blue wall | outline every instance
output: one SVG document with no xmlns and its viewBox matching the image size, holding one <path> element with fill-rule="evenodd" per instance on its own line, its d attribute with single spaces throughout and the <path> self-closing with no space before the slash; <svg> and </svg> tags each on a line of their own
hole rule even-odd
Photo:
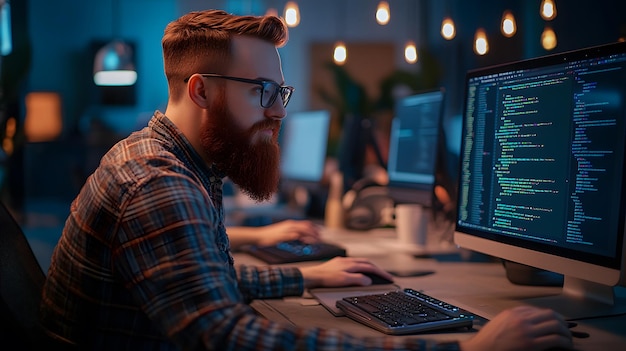
<svg viewBox="0 0 626 351">
<path fill-rule="evenodd" d="M 100 117 L 113 128 L 123 134 L 136 128 L 139 116 L 144 113 L 151 113 L 155 108 L 163 106 L 167 100 L 167 85 L 162 69 L 160 42 L 164 27 L 179 15 L 176 0 L 142 0 L 120 1 L 118 14 L 112 14 L 113 8 L 111 1 L 39 0 L 29 0 L 28 18 L 32 45 L 32 65 L 27 84 L 27 91 L 56 91 L 62 95 L 64 110 L 64 132 L 70 133 L 93 117 Z M 90 42 L 99 39 L 111 39 L 115 36 L 135 42 L 136 46 L 138 76 L 136 105 L 131 107 L 103 107 L 94 102 L 89 93 L 92 88 L 91 76 L 92 62 L 90 55 Z M 119 24 L 114 29 L 113 23 Z M 114 22 L 113 15 L 117 17 Z"/>
</svg>

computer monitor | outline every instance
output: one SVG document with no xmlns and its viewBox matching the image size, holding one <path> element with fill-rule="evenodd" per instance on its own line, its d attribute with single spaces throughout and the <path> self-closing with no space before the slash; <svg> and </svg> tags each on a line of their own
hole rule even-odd
<svg viewBox="0 0 626 351">
<path fill-rule="evenodd" d="M 338 153 L 337 157 L 339 170 L 341 172 L 343 180 L 343 191 L 344 193 L 353 188 L 359 188 L 365 179 L 365 170 L 368 147 L 374 153 L 380 166 L 385 168 L 380 149 L 374 136 L 374 130 L 375 126 L 373 122 L 369 117 L 358 114 L 348 113 L 344 118 L 343 124 L 338 147 Z"/>
<path fill-rule="evenodd" d="M 319 190 L 324 173 L 328 141 L 330 121 L 330 112 L 326 110 L 291 112 L 283 122 L 279 141 L 281 146 L 281 161 L 280 165 L 281 175 L 281 192 L 288 198 L 296 196 L 304 191 L 306 196 L 310 196 Z M 287 201 L 294 200 L 299 203 L 301 200 L 291 198 Z"/>
<path fill-rule="evenodd" d="M 564 275 L 563 289 L 556 295 L 523 300 L 527 303 L 553 308 L 568 318 L 587 317 L 625 312 L 626 304 L 617 292 L 626 284 L 625 198 L 626 86 L 626 43 L 616 43 L 474 70 L 467 73 L 466 80 L 456 226 L 454 240 L 459 246 L 511 261 Z"/>
<path fill-rule="evenodd" d="M 387 168 L 389 193 L 396 203 L 416 203 L 431 207 L 436 177 L 437 155 L 441 133 L 444 96 L 444 89 L 423 92 L 398 99 L 395 105 L 394 116 L 392 121 Z"/>
</svg>

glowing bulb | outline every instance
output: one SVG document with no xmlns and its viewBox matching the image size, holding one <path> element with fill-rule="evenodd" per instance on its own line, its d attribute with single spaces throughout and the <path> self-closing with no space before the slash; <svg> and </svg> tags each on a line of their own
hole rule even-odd
<svg viewBox="0 0 626 351">
<path fill-rule="evenodd" d="M 455 26 L 453 20 L 449 17 L 447 17 L 443 19 L 441 29 L 441 33 L 444 39 L 450 40 L 454 38 L 456 34 Z"/>
<path fill-rule="evenodd" d="M 334 50 L 333 56 L 334 62 L 338 65 L 343 65 L 345 62 L 347 58 L 347 50 L 345 44 L 342 42 L 338 42 L 335 47 Z"/>
<path fill-rule="evenodd" d="M 418 59 L 418 55 L 415 43 L 411 41 L 408 41 L 405 47 L 404 51 L 405 59 L 407 63 L 412 64 L 416 63 Z"/>
<path fill-rule="evenodd" d="M 543 48 L 547 50 L 551 50 L 555 48 L 557 45 L 557 40 L 555 32 L 548 26 L 546 26 L 541 36 L 541 41 Z"/>
<path fill-rule="evenodd" d="M 300 15 L 298 6 L 296 2 L 292 1 L 288 1 L 285 6 L 284 14 L 285 22 L 289 27 L 295 27 L 299 24 L 300 20 Z"/>
<path fill-rule="evenodd" d="M 95 84 L 101 86 L 130 86 L 135 84 L 137 80 L 137 72 L 130 70 L 112 70 L 110 71 L 102 71 L 94 73 L 93 79 Z"/>
<path fill-rule="evenodd" d="M 387 1 L 381 1 L 378 5 L 376 13 L 376 18 L 377 22 L 381 25 L 385 25 L 389 22 L 390 18 L 390 10 L 389 5 Z"/>
<path fill-rule="evenodd" d="M 476 32 L 474 42 L 474 50 L 476 54 L 480 55 L 484 55 L 488 52 L 489 48 L 489 47 L 485 31 L 481 28 L 479 28 Z"/>
<path fill-rule="evenodd" d="M 516 22 L 514 17 L 511 11 L 507 10 L 503 13 L 501 24 L 501 28 L 502 34 L 506 37 L 512 37 L 516 32 Z"/>
<path fill-rule="evenodd" d="M 544 20 L 551 20 L 555 18 L 557 13 L 556 6 L 553 0 L 542 0 L 540 12 L 541 16 Z"/>
</svg>

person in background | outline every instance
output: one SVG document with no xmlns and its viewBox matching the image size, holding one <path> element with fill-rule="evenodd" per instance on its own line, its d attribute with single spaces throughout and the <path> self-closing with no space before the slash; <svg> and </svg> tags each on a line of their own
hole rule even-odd
<svg viewBox="0 0 626 351">
<path fill-rule="evenodd" d="M 276 191 L 279 174 L 278 134 L 293 88 L 285 86 L 278 49 L 287 42 L 287 28 L 279 18 L 270 16 L 235 16 L 219 10 L 205 10 L 184 15 L 167 26 L 162 40 L 164 67 L 169 89 L 169 100 L 165 114 L 157 110 L 147 126 L 113 146 L 87 181 L 72 204 L 64 230 L 54 252 L 42 295 L 41 321 L 48 334 L 80 349 L 99 350 L 437 350 L 538 350 L 550 347 L 571 347 L 571 335 L 563 319 L 552 310 L 527 307 L 511 309 L 500 314 L 469 339 L 451 343 L 440 343 L 426 338 L 356 337 L 341 330 L 299 327 L 268 320 L 257 314 L 248 303 L 253 299 L 301 295 L 308 288 L 370 285 L 371 281 L 363 272 L 375 273 L 392 280 L 390 275 L 366 259 L 354 257 L 339 257 L 317 265 L 303 267 L 235 266 L 224 221 L 222 198 L 222 179 L 227 176 L 252 198 L 261 201 Z"/>
<path fill-rule="evenodd" d="M 227 226 L 227 232 L 232 250 L 236 250 L 246 245 L 256 245 L 260 246 L 273 245 L 284 241 L 299 240 L 305 243 L 313 243 L 321 241 L 320 227 L 311 221 L 307 220 L 301 220 L 289 219 L 267 225 L 255 227 L 251 226 Z"/>
</svg>

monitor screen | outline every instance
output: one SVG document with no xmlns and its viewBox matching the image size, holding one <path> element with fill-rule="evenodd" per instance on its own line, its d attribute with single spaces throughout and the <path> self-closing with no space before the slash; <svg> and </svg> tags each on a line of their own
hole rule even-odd
<svg viewBox="0 0 626 351">
<path fill-rule="evenodd" d="M 614 286 L 625 284 L 624 263 L 625 180 L 626 90 L 626 43 L 617 43 L 474 70 L 467 72 L 458 186 L 457 219 L 454 241 L 462 247 L 564 275 L 563 294 L 534 302 L 555 308 L 568 317 L 580 317 L 613 312 L 626 306 L 614 296 Z M 573 295 L 586 298 L 585 302 L 566 302 Z M 603 301 L 598 309 L 591 301 L 592 295 Z"/>
<path fill-rule="evenodd" d="M 330 112 L 323 110 L 317 111 L 307 111 L 290 113 L 283 123 L 280 142 L 281 146 L 281 179 L 294 181 L 311 182 L 317 183 L 322 180 L 326 157 L 330 117 Z"/>
<path fill-rule="evenodd" d="M 437 158 L 443 110 L 444 90 L 437 90 L 417 94 L 401 98 L 396 103 L 391 127 L 387 171 L 389 181 L 388 185 L 390 194 L 397 203 L 415 203 L 430 206 L 432 201 L 435 182 L 435 169 L 437 165 Z"/>
</svg>

